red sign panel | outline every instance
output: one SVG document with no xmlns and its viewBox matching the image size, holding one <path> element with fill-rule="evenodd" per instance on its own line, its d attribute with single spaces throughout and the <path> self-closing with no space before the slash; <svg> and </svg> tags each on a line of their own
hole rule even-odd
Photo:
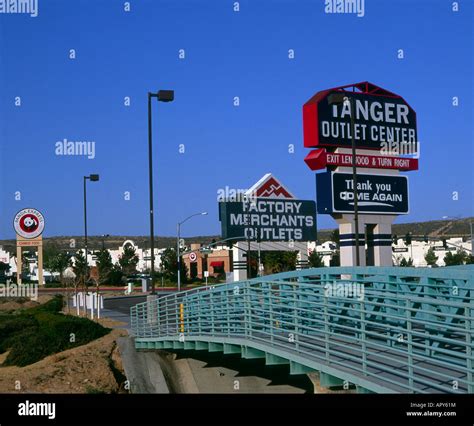
<svg viewBox="0 0 474 426">
<path fill-rule="evenodd" d="M 363 148 L 376 150 L 393 148 L 414 150 L 417 142 L 417 136 L 416 113 L 406 102 L 402 97 L 368 82 L 363 82 L 347 86 L 343 86 L 318 92 L 303 107 L 304 146 L 308 148 L 327 147 L 350 147 L 353 136 L 357 148 Z M 350 102 L 330 101 L 331 94 L 345 96 Z M 354 119 L 354 134 L 352 136 L 351 115 Z M 400 155 L 407 151 L 399 151 Z"/>
<path fill-rule="evenodd" d="M 357 154 L 356 157 L 356 166 L 364 168 L 393 169 L 404 171 L 414 170 L 418 170 L 418 159 L 388 156 L 377 156 Z M 329 166 L 352 167 L 352 154 L 340 153 L 329 153 L 324 149 L 318 149 L 310 152 L 304 160 L 311 170 L 318 170 Z"/>
</svg>

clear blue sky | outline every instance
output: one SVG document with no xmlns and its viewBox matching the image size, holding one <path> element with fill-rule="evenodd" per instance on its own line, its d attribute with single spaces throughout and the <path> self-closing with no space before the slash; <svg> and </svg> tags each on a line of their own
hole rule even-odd
<svg viewBox="0 0 474 426">
<path fill-rule="evenodd" d="M 233 12 L 233 0 L 131 0 L 131 13 L 123 12 L 123 0 L 39 0 L 39 17 L 0 14 L 0 127 L 1 149 L 1 218 L 0 239 L 14 237 L 12 222 L 15 212 L 24 207 L 40 208 L 46 219 L 45 236 L 83 234 L 82 176 L 99 172 L 100 182 L 88 184 L 89 234 L 146 235 L 148 230 L 147 91 L 175 89 L 175 103 L 153 103 L 156 235 L 175 235 L 176 221 L 198 211 L 208 210 L 210 215 L 193 219 L 183 226 L 183 235 L 220 233 L 216 197 L 219 187 L 248 188 L 264 174 L 272 171 L 298 198 L 313 199 L 315 194 L 314 175 L 302 161 L 308 151 L 302 144 L 302 106 L 317 90 L 367 80 L 403 96 L 417 112 L 419 138 L 422 146 L 419 172 L 410 172 L 411 214 L 398 218 L 398 222 L 438 219 L 445 215 L 473 216 L 473 7 L 473 1 L 459 0 L 460 12 L 451 12 L 452 0 L 365 0 L 365 17 L 324 13 L 324 0 L 274 0 L 240 1 L 240 13 Z M 96 141 L 95 159 L 55 155 L 55 143 L 66 138 L 71 141 Z M 319 228 L 336 227 L 330 216 L 319 216 Z M 131 96 L 131 107 L 123 106 L 124 96 Z M 452 96 L 459 96 L 460 106 L 452 107 Z M 69 60 L 69 49 L 76 49 L 76 60 Z M 405 59 L 397 59 L 397 49 L 404 49 Z M 178 59 L 178 49 L 185 49 L 185 60 Z M 288 49 L 295 50 L 295 59 L 288 60 Z M 240 107 L 233 107 L 233 97 L 240 97 Z M 452 191 L 459 191 L 459 201 L 452 201 Z M 21 97 L 21 108 L 14 105 L 16 95 Z M 295 144 L 295 153 L 288 153 L 288 144 Z M 185 154 L 178 153 L 179 144 L 185 144 Z M 15 191 L 21 191 L 21 201 L 15 201 Z M 124 200 L 124 191 L 130 191 L 131 200 Z"/>
</svg>

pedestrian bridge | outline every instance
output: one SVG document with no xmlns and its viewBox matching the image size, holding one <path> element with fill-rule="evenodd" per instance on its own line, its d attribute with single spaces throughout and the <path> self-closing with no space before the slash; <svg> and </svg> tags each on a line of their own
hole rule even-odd
<svg viewBox="0 0 474 426">
<path fill-rule="evenodd" d="M 180 349 L 238 354 L 247 359 L 263 358 L 267 365 L 288 364 L 290 374 L 319 373 L 321 386 L 355 385 L 359 392 L 394 393 L 474 393 L 473 368 L 474 360 L 474 264 L 458 267 L 432 268 L 375 267 L 343 267 L 306 269 L 176 293 L 131 307 L 131 323 L 137 349 Z"/>
</svg>

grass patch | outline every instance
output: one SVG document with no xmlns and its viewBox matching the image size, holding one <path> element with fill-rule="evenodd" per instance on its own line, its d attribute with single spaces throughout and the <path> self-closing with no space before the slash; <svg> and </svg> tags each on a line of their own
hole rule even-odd
<svg viewBox="0 0 474 426">
<path fill-rule="evenodd" d="M 11 350 L 2 365 L 6 366 L 10 365 L 25 366 L 39 361 L 47 356 L 72 348 L 86 344 L 109 333 L 112 329 L 106 328 L 95 322 L 82 318 L 65 315 L 60 312 L 63 305 L 62 296 L 57 296 L 45 304 L 24 310 L 19 313 L 0 316 L 0 353 Z"/>
<path fill-rule="evenodd" d="M 96 388 L 92 386 L 88 385 L 87 385 L 85 389 L 87 394 L 105 394 L 109 393 L 99 388 Z"/>
<path fill-rule="evenodd" d="M 0 298 L 0 305 L 5 303 L 14 302 L 16 303 L 23 304 L 31 299 L 24 297 L 8 297 L 6 298 Z"/>
</svg>

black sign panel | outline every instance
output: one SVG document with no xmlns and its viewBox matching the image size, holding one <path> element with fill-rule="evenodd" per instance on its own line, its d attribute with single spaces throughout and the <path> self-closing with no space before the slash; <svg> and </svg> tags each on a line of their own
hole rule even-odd
<svg viewBox="0 0 474 426">
<path fill-rule="evenodd" d="M 358 206 L 359 213 L 386 214 L 407 214 L 409 211 L 408 192 L 408 178 L 404 176 L 379 175 L 357 174 Z M 328 172 L 326 173 L 317 174 L 317 192 L 318 212 L 323 214 L 340 213 L 354 213 L 353 174 L 345 173 Z"/>
<path fill-rule="evenodd" d="M 398 154 L 408 154 L 416 152 L 417 133 L 416 120 L 416 114 L 401 97 L 376 96 L 359 93 L 348 93 L 344 94 L 352 99 L 354 107 L 354 131 L 355 143 L 357 147 L 365 147 L 373 149 L 385 149 L 395 153 L 398 148 Z M 319 102 L 317 107 L 318 127 L 318 146 L 351 146 L 351 104 L 346 102 L 341 104 L 329 104 L 329 95 Z"/>
<path fill-rule="evenodd" d="M 393 252 L 408 252 L 408 248 L 402 248 L 404 247 L 400 248 L 394 247 L 392 249 Z"/>
<path fill-rule="evenodd" d="M 245 202 L 219 202 L 219 212 L 221 223 L 223 239 L 232 238 L 236 240 L 269 241 L 312 241 L 316 239 L 316 206 L 314 201 L 306 200 L 259 198 Z"/>
</svg>

